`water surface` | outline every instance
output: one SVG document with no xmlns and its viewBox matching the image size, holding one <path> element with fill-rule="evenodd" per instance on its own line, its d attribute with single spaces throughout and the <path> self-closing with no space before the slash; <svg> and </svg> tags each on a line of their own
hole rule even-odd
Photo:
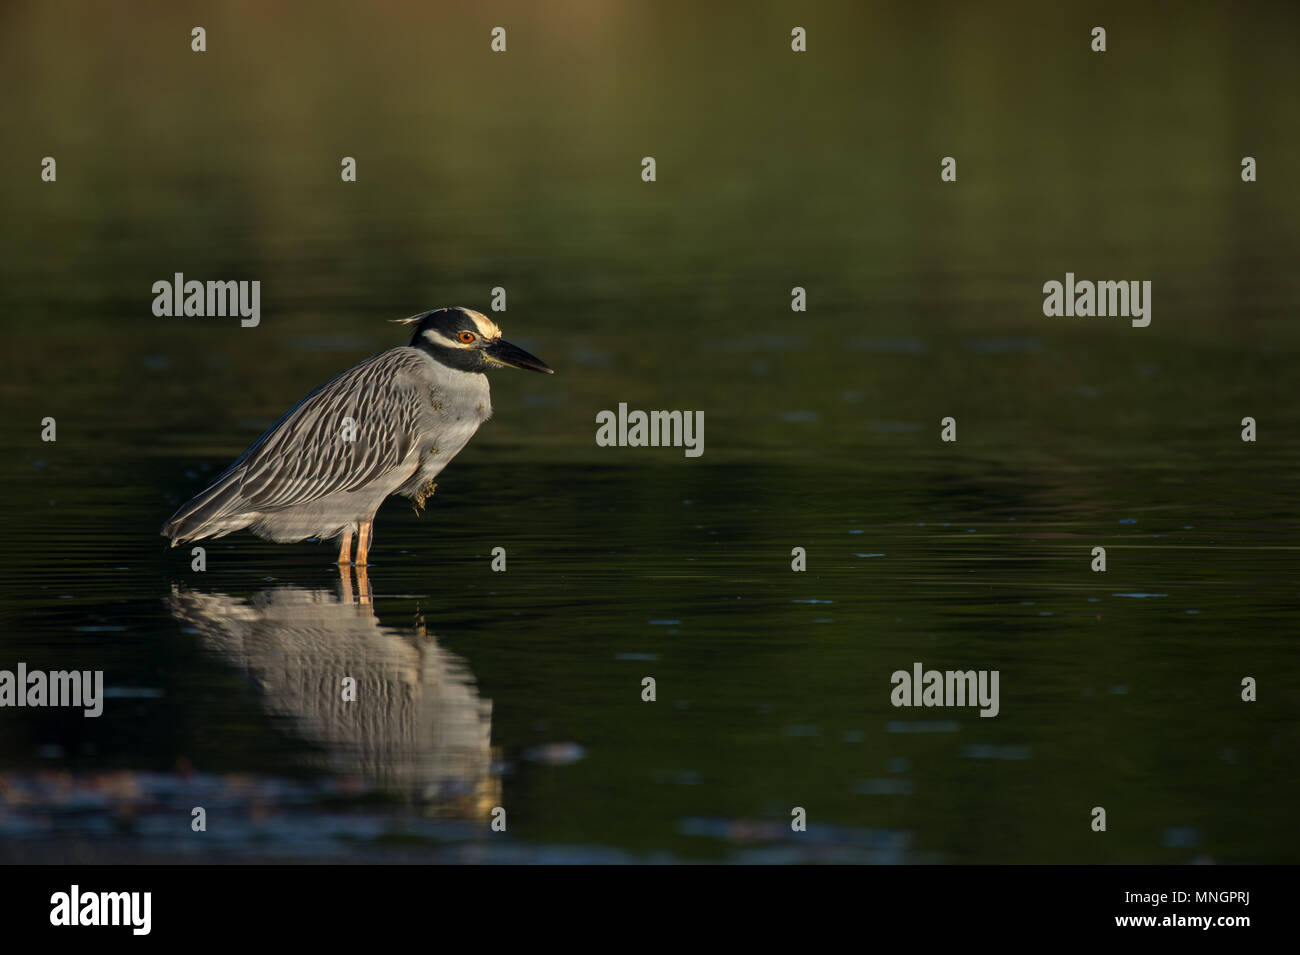
<svg viewBox="0 0 1300 955">
<path fill-rule="evenodd" d="M 409 861 L 1296 862 L 1296 511 L 1297 195 L 1284 158 L 1296 154 L 1294 16 L 1280 7 L 1180 9 L 1176 18 L 1110 10 L 1111 53 L 1091 56 L 1079 16 L 1057 9 L 807 7 L 810 53 L 788 53 L 789 13 L 746 5 L 744 17 L 671 4 L 505 8 L 510 52 L 494 59 L 481 16 L 399 5 L 381 18 L 225 3 L 208 11 L 210 52 L 188 52 L 192 13 L 10 4 L 0 15 L 3 225 L 0 296 L 9 342 L 3 388 L 5 552 L 0 667 L 103 669 L 111 693 L 98 720 L 59 710 L 0 710 L 0 850 L 7 859 L 372 859 Z M 452 303 L 487 310 L 494 286 L 509 291 L 502 327 L 558 374 L 494 376 L 495 416 L 445 473 L 424 517 L 399 500 L 381 509 L 368 573 L 339 575 L 329 544 L 272 545 L 243 534 L 208 543 L 204 574 L 156 529 L 303 393 L 404 336 L 385 320 Z M 1041 285 L 1070 271 L 1082 278 L 1153 280 L 1153 324 L 1044 318 Z M 889 676 L 912 665 L 1001 672 L 1001 714 L 893 708 Z M 174 274 L 263 282 L 263 322 L 152 317 L 150 284 Z M 595 413 L 618 406 L 705 411 L 705 453 L 595 446 Z M 334 692 L 346 673 L 362 693 L 349 709 Z M 58 183 L 39 183 L 38 158 L 58 157 Z M 958 156 L 958 183 L 938 183 L 942 155 Z M 1238 179 L 1244 154 L 1260 157 L 1258 183 Z M 358 183 L 338 181 L 343 155 L 358 157 Z M 958 442 L 939 442 L 940 418 L 958 419 Z M 1244 676 L 1259 679 L 1259 703 L 1239 701 Z M 639 181 L 644 155 L 658 158 L 658 182 Z M 808 289 L 808 312 L 789 311 L 794 285 Z M 808 810 L 808 833 L 789 831 L 794 806 Z M 1098 804 L 1110 815 L 1104 836 L 1087 825 Z M 1107 548 L 1107 573 L 1089 571 L 1093 547 Z M 1259 441 L 1239 440 L 1245 415 L 1258 419 Z M 507 810 L 507 833 L 487 829 L 494 806 Z M 791 572 L 791 548 L 807 548 L 808 571 Z M 38 440 L 43 417 L 57 419 L 57 442 Z M 208 832 L 189 830 L 197 805 L 208 808 Z M 507 572 L 490 571 L 492 548 L 507 549 Z M 657 680 L 657 703 L 641 702 L 643 677 Z"/>
</svg>

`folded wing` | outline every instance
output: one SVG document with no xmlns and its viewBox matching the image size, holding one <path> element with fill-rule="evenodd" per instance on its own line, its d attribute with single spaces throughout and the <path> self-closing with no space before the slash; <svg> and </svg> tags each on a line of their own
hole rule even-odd
<svg viewBox="0 0 1300 955">
<path fill-rule="evenodd" d="M 417 442 L 420 404 L 428 401 L 427 387 L 423 385 L 421 357 L 398 348 L 373 357 L 336 377 L 299 402 L 246 455 L 239 495 L 253 508 L 264 510 L 304 504 L 337 492 L 361 489 L 402 465 Z"/>
</svg>

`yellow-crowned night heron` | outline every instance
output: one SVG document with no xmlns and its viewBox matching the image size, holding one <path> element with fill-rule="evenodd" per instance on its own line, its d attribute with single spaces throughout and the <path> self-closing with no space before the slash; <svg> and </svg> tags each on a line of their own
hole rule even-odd
<svg viewBox="0 0 1300 955">
<path fill-rule="evenodd" d="M 277 542 L 341 538 L 339 564 L 350 563 L 352 535 L 357 534 L 356 564 L 366 565 L 374 515 L 385 498 L 396 493 L 412 498 L 419 509 L 432 491 L 433 480 L 492 414 L 486 370 L 506 366 L 552 374 L 544 362 L 502 339 L 499 327 L 486 316 L 467 308 L 444 308 L 403 320 L 416 326 L 409 346 L 389 349 L 349 369 L 298 402 L 205 490 L 179 509 L 161 529 L 172 545 L 246 529 Z"/>
</svg>

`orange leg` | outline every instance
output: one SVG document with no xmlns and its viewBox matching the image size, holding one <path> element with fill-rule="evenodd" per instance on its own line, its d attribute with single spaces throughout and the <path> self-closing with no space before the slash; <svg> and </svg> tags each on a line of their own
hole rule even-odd
<svg viewBox="0 0 1300 955">
<path fill-rule="evenodd" d="M 367 563 L 368 551 L 370 544 L 373 521 L 365 521 L 360 524 L 358 538 L 356 557 L 356 564 L 364 567 Z"/>
<path fill-rule="evenodd" d="M 353 534 L 351 530 L 347 530 L 343 534 L 337 563 L 341 566 L 351 564 L 351 547 Z"/>
</svg>

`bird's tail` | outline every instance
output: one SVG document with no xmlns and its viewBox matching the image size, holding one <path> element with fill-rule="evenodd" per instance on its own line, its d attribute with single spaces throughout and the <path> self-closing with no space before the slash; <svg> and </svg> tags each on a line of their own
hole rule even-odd
<svg viewBox="0 0 1300 955">
<path fill-rule="evenodd" d="M 209 487 L 179 508 L 162 527 L 160 533 L 170 539 L 173 547 L 184 541 L 224 535 L 247 526 L 258 515 L 242 513 L 245 502 L 239 490 L 245 470 L 241 467 L 232 467 L 225 472 Z"/>
</svg>

